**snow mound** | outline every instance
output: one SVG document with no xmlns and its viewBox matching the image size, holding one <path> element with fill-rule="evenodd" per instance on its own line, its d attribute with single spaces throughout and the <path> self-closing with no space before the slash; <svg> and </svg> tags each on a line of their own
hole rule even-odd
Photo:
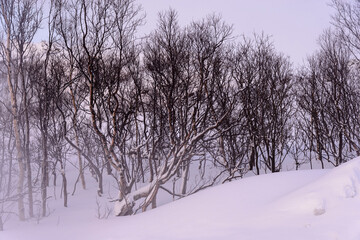
<svg viewBox="0 0 360 240">
<path fill-rule="evenodd" d="M 214 187 L 150 211 L 130 217 L 113 217 L 100 221 L 94 217 L 94 206 L 89 204 L 87 195 L 79 196 L 78 203 L 73 202 L 72 208 L 44 219 L 41 224 L 28 226 L 11 225 L 5 232 L 0 233 L 0 240 L 57 240 L 70 239 L 105 240 L 126 239 L 139 240 L 143 239 L 150 240 L 187 239 L 202 240 L 234 239 L 253 240 L 261 239 L 276 240 L 327 240 L 331 239 L 354 240 L 360 240 L 360 157 L 343 165 L 332 170 L 313 170 L 277 173 L 251 177 Z M 65 221 L 65 211 L 68 215 Z"/>
<path fill-rule="evenodd" d="M 331 170 L 315 181 L 298 189 L 277 201 L 277 204 L 282 211 L 287 211 L 297 213 L 303 213 L 307 214 L 311 213 L 317 216 L 324 215 L 329 209 L 335 209 L 341 205 L 347 204 L 346 199 L 351 199 L 355 198 L 360 199 L 359 193 L 360 191 L 360 158 L 356 158 L 342 165 Z"/>
</svg>

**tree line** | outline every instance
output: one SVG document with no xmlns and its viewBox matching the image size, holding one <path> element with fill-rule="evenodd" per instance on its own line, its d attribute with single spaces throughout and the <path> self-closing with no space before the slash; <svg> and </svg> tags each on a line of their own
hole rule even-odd
<svg viewBox="0 0 360 240">
<path fill-rule="evenodd" d="M 332 20 L 333 27 L 323 33 L 319 39 L 319 50 L 307 59 L 303 66 L 295 68 L 288 57 L 276 50 L 270 38 L 264 34 L 234 38 L 233 27 L 214 14 L 184 26 L 179 25 L 175 9 L 160 13 L 157 28 L 144 38 L 139 38 L 137 31 L 144 22 L 144 16 L 140 6 L 133 0 L 51 0 L 48 13 L 38 0 L 0 0 L 1 39 L 0 86 L 1 95 L 0 116 L 0 231 L 9 214 L 17 214 L 20 220 L 35 217 L 34 205 L 40 209 L 42 218 L 47 216 L 48 187 L 60 184 L 65 208 L 71 191 L 67 183 L 66 164 L 72 164 L 78 168 L 78 182 L 86 190 L 86 176 L 92 176 L 98 183 L 97 195 L 104 195 L 103 180 L 105 174 L 116 179 L 119 194 L 115 200 L 116 215 L 121 216 L 156 207 L 156 197 L 160 188 L 178 198 L 188 195 L 215 184 L 243 177 L 248 173 L 280 172 L 290 165 L 297 169 L 305 163 L 312 167 L 337 166 L 360 154 L 359 104 L 360 90 L 358 78 L 359 50 L 359 3 L 333 0 L 332 5 L 336 11 Z M 47 24 L 48 40 L 40 44 L 33 41 L 42 24 Z M 172 181 L 177 188 L 167 188 Z M 195 177 L 196 185 L 188 182 Z"/>
</svg>

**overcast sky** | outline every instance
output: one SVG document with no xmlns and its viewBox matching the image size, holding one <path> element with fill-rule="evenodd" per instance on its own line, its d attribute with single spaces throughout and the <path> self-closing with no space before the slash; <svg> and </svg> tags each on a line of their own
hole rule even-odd
<svg viewBox="0 0 360 240">
<path fill-rule="evenodd" d="M 331 14 L 333 10 L 329 5 L 330 0 L 136 0 L 136 3 L 141 4 L 144 12 L 146 13 L 146 24 L 141 28 L 140 33 L 147 34 L 157 26 L 158 14 L 171 8 L 178 12 L 179 21 L 182 26 L 188 25 L 191 21 L 201 19 L 212 13 L 217 13 L 221 15 L 226 22 L 234 27 L 234 35 L 239 36 L 243 34 L 247 36 L 251 36 L 255 33 L 264 33 L 271 36 L 277 50 L 290 57 L 291 61 L 298 65 L 301 63 L 318 48 L 317 43 L 319 36 L 326 28 L 330 27 Z M 36 41 L 44 40 L 47 31 L 43 28 L 34 40 Z"/>
<path fill-rule="evenodd" d="M 329 5 L 330 0 L 138 0 L 137 2 L 141 4 L 147 15 L 146 19 L 147 23 L 142 31 L 147 32 L 155 28 L 159 11 L 164 11 L 170 8 L 177 10 L 181 26 L 187 24 L 193 20 L 197 20 L 211 13 L 219 13 L 228 24 L 233 24 L 234 28 L 234 34 L 239 35 L 244 34 L 250 37 L 254 32 L 259 33 L 263 32 L 268 35 L 271 35 L 277 49 L 290 57 L 294 63 L 299 64 L 317 49 L 317 40 L 320 34 L 328 27 L 330 27 L 330 16 L 333 10 Z"/>
</svg>

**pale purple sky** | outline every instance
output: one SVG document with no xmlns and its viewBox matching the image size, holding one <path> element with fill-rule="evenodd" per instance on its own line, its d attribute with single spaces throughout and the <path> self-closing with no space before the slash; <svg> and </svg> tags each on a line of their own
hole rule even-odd
<svg viewBox="0 0 360 240">
<path fill-rule="evenodd" d="M 177 10 L 179 19 L 181 25 L 185 25 L 194 20 L 200 19 L 211 13 L 219 13 L 228 24 L 233 24 L 234 28 L 234 34 L 239 35 L 244 34 L 250 37 L 254 32 L 259 33 L 263 32 L 268 35 L 271 35 L 277 49 L 290 57 L 294 63 L 299 64 L 317 49 L 317 40 L 319 36 L 326 28 L 330 26 L 330 16 L 333 10 L 329 5 L 330 0 L 138 0 L 137 3 L 141 4 L 147 15 L 146 20 L 147 22 L 142 31 L 149 32 L 155 28 L 159 11 L 164 11 L 170 8 Z"/>
<path fill-rule="evenodd" d="M 320 35 L 326 28 L 331 26 L 330 21 L 333 10 L 329 5 L 330 0 L 136 0 L 136 3 L 141 4 L 144 12 L 146 13 L 146 24 L 138 31 L 142 34 L 147 34 L 154 30 L 157 24 L 158 14 L 171 8 L 177 10 L 180 24 L 184 26 L 195 20 L 199 20 L 205 17 L 209 14 L 216 13 L 220 14 L 226 22 L 234 27 L 234 35 L 239 36 L 243 34 L 250 37 L 255 33 L 264 33 L 271 36 L 277 50 L 290 57 L 291 61 L 297 65 L 301 63 L 318 48 L 317 41 Z M 34 40 L 38 41 L 42 40 L 46 31 L 42 29 Z"/>
</svg>

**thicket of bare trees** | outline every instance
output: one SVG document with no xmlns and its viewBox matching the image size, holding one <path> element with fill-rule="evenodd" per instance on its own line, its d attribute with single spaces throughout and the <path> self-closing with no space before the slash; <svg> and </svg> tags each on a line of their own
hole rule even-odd
<svg viewBox="0 0 360 240">
<path fill-rule="evenodd" d="M 358 85 L 355 73 L 357 69 L 353 69 L 349 51 L 340 42 L 334 33 L 329 31 L 324 33 L 320 40 L 321 49 L 309 59 L 306 67 L 299 76 L 300 80 L 298 98 L 301 115 L 300 127 L 306 135 L 306 140 L 307 157 L 311 162 L 311 154 L 315 155 L 315 159 L 320 162 L 323 168 L 326 161 L 336 166 L 357 155 L 353 150 L 358 151 L 358 143 L 353 133 L 353 129 L 357 127 L 357 116 L 355 116 L 358 108 Z"/>
<path fill-rule="evenodd" d="M 60 184 L 65 208 L 71 193 L 66 168 L 68 162 L 79 169 L 72 195 L 78 183 L 86 190 L 86 177 L 93 177 L 98 183 L 97 195 L 104 195 L 103 178 L 108 175 L 116 179 L 118 187 L 115 208 L 116 215 L 127 215 L 155 207 L 157 194 L 161 189 L 178 198 L 191 194 L 214 184 L 242 177 L 250 171 L 256 174 L 281 171 L 285 166 L 298 169 L 302 164 L 326 166 L 342 164 L 360 153 L 358 60 L 359 24 L 359 4 L 333 0 L 333 5 L 337 12 L 333 17 L 334 29 L 325 31 L 319 40 L 319 49 L 299 71 L 295 71 L 289 59 L 277 51 L 269 38 L 263 34 L 239 39 L 232 36 L 232 27 L 214 14 L 183 27 L 178 24 L 176 11 L 172 10 L 159 14 L 158 27 L 144 39 L 138 38 L 137 31 L 145 19 L 141 9 L 134 0 L 54 0 L 50 2 L 48 17 L 44 20 L 41 4 L 34 0 L 0 0 L 1 39 L 0 172 L 0 231 L 10 214 L 17 214 L 20 220 L 48 214 L 48 187 Z M 42 23 L 48 25 L 48 42 L 35 44 L 32 40 Z"/>
</svg>

